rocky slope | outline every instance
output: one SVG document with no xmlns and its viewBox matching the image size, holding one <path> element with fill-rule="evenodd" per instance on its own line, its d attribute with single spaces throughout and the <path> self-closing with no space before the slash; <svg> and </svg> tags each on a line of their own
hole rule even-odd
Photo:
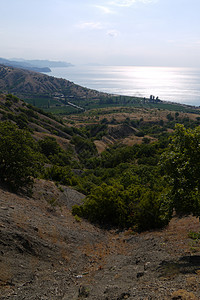
<svg viewBox="0 0 200 300">
<path fill-rule="evenodd" d="M 131 231 L 119 232 L 115 230 L 104 230 L 94 226 L 85 221 L 73 217 L 70 210 L 73 204 L 83 201 L 83 195 L 67 187 L 56 187 L 53 183 L 41 180 L 35 182 L 32 198 L 10 193 L 1 188 L 0 192 L 0 300 L 58 299 L 68 300 L 77 299 L 106 300 L 129 299 L 200 299 L 200 259 L 199 252 L 192 253 L 191 241 L 188 237 L 188 231 L 193 230 L 199 230 L 199 224 L 197 220 L 191 217 L 180 219 L 174 218 L 165 230 L 148 232 L 133 235 Z"/>
</svg>

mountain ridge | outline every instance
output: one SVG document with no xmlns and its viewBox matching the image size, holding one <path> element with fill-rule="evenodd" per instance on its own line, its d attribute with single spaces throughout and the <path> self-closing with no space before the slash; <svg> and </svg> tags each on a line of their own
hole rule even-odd
<svg viewBox="0 0 200 300">
<path fill-rule="evenodd" d="M 30 60 L 21 59 L 17 59 L 17 61 L 24 63 L 28 63 L 34 66 L 43 68 L 44 67 L 54 68 L 59 67 L 71 67 L 74 65 L 72 64 L 67 62 L 61 61 L 42 60 L 38 59 Z"/>
<path fill-rule="evenodd" d="M 46 73 L 51 72 L 51 67 L 69 67 L 74 66 L 70 63 L 59 61 L 40 60 L 34 60 L 16 59 L 10 59 L 0 58 L 0 64 L 7 66 L 15 67 L 37 72 L 42 72 Z"/>
<path fill-rule="evenodd" d="M 49 67 L 45 66 L 43 67 L 35 66 L 27 62 L 23 62 L 13 61 L 2 58 L 0 58 L 0 64 L 2 64 L 6 66 L 9 66 L 23 69 L 37 72 L 47 72 L 45 73 L 51 72 L 51 69 Z"/>
<path fill-rule="evenodd" d="M 65 79 L 55 78 L 55 77 L 40 73 L 22 69 L 17 68 L 0 64 L 0 91 L 3 93 L 11 93 L 25 100 L 25 101 L 29 100 L 30 101 L 36 98 L 45 98 L 46 103 L 56 98 L 57 97 L 66 99 L 66 98 L 79 100 L 87 98 L 90 99 L 96 98 L 100 95 L 105 95 L 105 93 L 101 93 L 78 85 L 72 82 Z"/>
</svg>

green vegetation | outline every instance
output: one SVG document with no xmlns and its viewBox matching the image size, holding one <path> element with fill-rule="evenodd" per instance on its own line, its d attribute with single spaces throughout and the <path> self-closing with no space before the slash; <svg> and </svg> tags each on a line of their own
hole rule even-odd
<svg viewBox="0 0 200 300">
<path fill-rule="evenodd" d="M 197 252 L 199 252 L 200 248 L 200 232 L 196 232 L 190 231 L 188 235 L 189 238 L 192 239 L 192 242 L 190 243 L 191 247 L 190 246 L 190 251 L 194 253 Z"/>
<path fill-rule="evenodd" d="M 121 228 L 130 228 L 139 231 L 162 227 L 168 224 L 174 210 L 178 215 L 192 214 L 200 217 L 200 183 L 199 179 L 200 159 L 200 117 L 187 114 L 180 111 L 162 112 L 162 118 L 158 117 L 159 110 L 137 109 L 131 108 L 128 116 L 126 106 L 120 110 L 116 107 L 110 110 L 99 110 L 87 112 L 77 115 L 74 119 L 70 116 L 67 123 L 75 126 L 67 127 L 64 120 L 25 103 L 11 94 L 3 96 L 0 108 L 1 119 L 0 126 L 0 179 L 3 184 L 16 191 L 29 190 L 34 177 L 38 177 L 53 180 L 58 184 L 68 185 L 87 195 L 82 206 L 74 206 L 73 213 L 77 218 L 85 218 L 102 226 L 113 226 Z M 127 130 L 141 143 L 128 146 L 120 142 L 126 137 Z M 107 144 L 107 148 L 99 155 L 95 144 L 103 139 L 110 139 L 113 144 Z M 114 97 L 113 103 L 110 99 L 109 104 L 114 106 L 119 101 L 131 103 L 131 99 Z M 99 100 L 105 105 L 106 97 Z M 80 122 L 78 128 L 76 119 Z M 124 118 L 120 118 L 124 112 Z M 134 113 L 133 118 L 130 112 Z M 135 117 L 138 112 L 138 118 Z M 116 117 L 120 113 L 120 117 Z M 36 135 L 36 131 L 40 132 Z"/>
<path fill-rule="evenodd" d="M 90 110 L 95 108 L 120 107 L 125 107 L 129 108 L 134 107 L 148 109 L 156 108 L 174 111 L 181 111 L 198 113 L 193 107 L 187 107 L 180 104 L 163 102 L 158 99 L 138 97 L 134 97 L 117 95 L 115 96 L 85 88 L 75 84 L 67 80 L 61 79 L 46 75 L 28 71 L 22 69 L 0 66 L 0 78 L 4 79 L 1 83 L 1 90 L 5 92 L 13 93 L 27 102 L 36 106 L 44 109 L 49 112 L 68 115 L 66 114 L 78 113 L 77 108 L 76 109 L 69 105 L 69 101 L 85 110 Z M 9 107 L 10 103 L 8 99 L 7 106 Z M 83 112 L 80 108 L 79 112 Z"/>
<path fill-rule="evenodd" d="M 93 189 L 82 206 L 73 206 L 73 213 L 86 218 L 93 222 L 98 223 L 105 226 L 110 225 L 120 227 L 131 227 L 135 230 L 139 231 L 146 230 L 150 228 L 158 228 L 168 224 L 169 219 L 169 215 L 162 207 L 162 200 L 159 196 L 159 194 L 150 190 L 135 184 L 130 185 L 126 190 L 123 185 L 116 182 L 112 185 L 102 184 L 102 185 Z"/>
<path fill-rule="evenodd" d="M 0 180 L 10 188 L 17 191 L 23 188 L 27 188 L 28 189 L 32 182 L 32 177 L 36 177 L 40 168 L 40 157 L 37 151 L 37 146 L 36 144 L 28 132 L 24 130 L 20 130 L 17 126 L 9 122 L 0 123 Z"/>
<path fill-rule="evenodd" d="M 93 171 L 89 175 L 93 174 L 93 182 L 101 183 L 100 186 L 92 185 L 90 189 L 85 191 L 88 195 L 83 206 L 74 206 L 73 213 L 86 218 L 93 222 L 97 222 L 101 224 L 109 224 L 122 227 L 131 227 L 139 231 L 148 229 L 161 227 L 167 224 L 172 216 L 173 209 L 178 215 L 188 214 L 192 214 L 196 216 L 200 216 L 199 170 L 200 154 L 199 141 L 200 143 L 200 132 L 199 127 L 194 129 L 187 129 L 182 125 L 175 126 L 175 131 L 167 148 L 163 148 L 161 143 L 136 145 L 132 147 L 124 147 L 111 148 L 101 154 L 101 158 L 92 161 Z"/>
<path fill-rule="evenodd" d="M 75 206 L 73 209 L 73 213 L 83 217 L 87 218 L 93 222 L 97 222 L 103 225 L 107 224 L 122 227 L 131 227 L 139 231 L 148 229 L 161 227 L 167 224 L 171 216 L 171 212 L 168 208 L 164 195 L 168 189 L 160 173 L 160 168 L 157 164 L 161 149 L 158 143 L 148 145 L 144 144 L 131 147 L 125 146 L 110 148 L 102 153 L 101 157 L 95 159 L 89 160 L 88 165 L 90 164 L 90 170 L 84 172 L 79 180 L 79 185 L 87 195 L 85 203 L 81 207 Z"/>
<path fill-rule="evenodd" d="M 178 124 L 176 127 L 175 132 L 168 147 L 167 151 L 163 154 L 162 158 L 162 162 L 164 169 L 165 174 L 170 186 L 170 191 L 168 196 L 171 202 L 177 213 L 182 214 L 186 214 L 191 213 L 196 216 L 200 216 L 200 179 L 199 181 L 200 173 L 200 127 L 193 129 L 187 129 L 182 125 Z"/>
<path fill-rule="evenodd" d="M 188 235 L 188 237 L 194 240 L 200 240 L 200 232 L 196 232 L 190 231 Z"/>
</svg>

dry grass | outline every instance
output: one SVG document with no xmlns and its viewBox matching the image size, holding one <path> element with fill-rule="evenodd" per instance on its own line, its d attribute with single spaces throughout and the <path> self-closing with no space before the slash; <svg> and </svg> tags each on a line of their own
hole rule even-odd
<svg viewBox="0 0 200 300">
<path fill-rule="evenodd" d="M 168 250 L 172 253 L 179 253 L 192 254 L 191 247 L 191 239 L 188 238 L 188 234 L 191 230 L 192 231 L 198 232 L 200 229 L 200 225 L 199 221 L 196 217 L 191 216 L 180 218 L 174 217 L 166 228 L 162 230 L 153 232 L 153 236 L 154 235 L 162 237 L 163 241 L 163 245 L 168 248 Z"/>
<path fill-rule="evenodd" d="M 159 120 L 167 121 L 167 116 L 170 112 L 173 117 L 175 116 L 175 112 L 173 112 L 166 110 L 160 110 L 155 108 L 151 109 L 139 108 L 135 108 L 119 107 L 111 108 L 107 108 L 99 109 L 98 112 L 98 118 L 96 118 L 95 111 L 92 110 L 88 113 L 87 111 L 85 114 L 79 115 L 72 115 L 65 118 L 69 120 L 75 122 L 75 126 L 78 127 L 85 125 L 89 123 L 92 124 L 99 123 L 105 118 L 110 122 L 113 118 L 117 120 L 116 121 L 120 123 L 124 121 L 128 118 L 132 120 L 140 120 L 142 117 L 145 122 L 152 122 L 161 121 Z M 197 114 L 189 113 L 185 113 L 179 112 L 179 118 L 186 118 L 188 117 L 192 120 L 196 120 L 196 118 L 200 116 Z"/>
<path fill-rule="evenodd" d="M 108 146 L 105 142 L 98 140 L 97 140 L 93 142 L 95 143 L 98 153 L 99 153 L 99 154 L 103 152 Z"/>
<path fill-rule="evenodd" d="M 173 293 L 171 298 L 172 300 L 176 300 L 180 299 L 181 300 L 198 300 L 198 299 L 192 292 L 188 292 L 185 290 L 180 289 L 180 290 L 177 291 Z"/>
<path fill-rule="evenodd" d="M 126 138 L 125 137 L 122 141 L 123 144 L 128 146 L 132 146 L 136 144 L 142 144 L 143 142 L 143 137 L 138 137 L 134 135 L 130 136 Z M 146 136 L 144 137 L 149 138 L 150 142 L 153 142 L 157 140 L 157 139 L 151 137 L 146 135 Z"/>
<path fill-rule="evenodd" d="M 82 254 L 86 256 L 89 260 L 89 263 L 85 271 L 87 274 L 86 282 L 91 282 L 96 271 L 101 270 L 103 270 L 109 260 L 109 257 L 116 255 L 129 255 L 130 248 L 131 246 L 126 244 L 123 239 L 119 238 L 117 234 L 114 238 L 112 234 L 108 233 L 107 234 L 107 242 L 101 242 L 94 244 L 87 244 L 82 247 L 79 248 Z"/>
</svg>

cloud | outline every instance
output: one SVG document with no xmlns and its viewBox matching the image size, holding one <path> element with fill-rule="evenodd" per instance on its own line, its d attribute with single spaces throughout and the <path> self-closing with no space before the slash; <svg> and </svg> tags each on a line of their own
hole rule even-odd
<svg viewBox="0 0 200 300">
<path fill-rule="evenodd" d="M 82 29 L 103 29 L 103 25 L 99 22 L 84 22 L 78 25 L 78 27 Z"/>
<path fill-rule="evenodd" d="M 115 11 L 114 11 L 108 7 L 106 6 L 95 5 L 97 6 L 94 6 L 102 11 L 102 13 L 107 14 L 115 14 Z"/>
<path fill-rule="evenodd" d="M 111 37 L 115 37 L 119 36 L 119 31 L 115 30 L 108 30 L 106 34 Z"/>
<path fill-rule="evenodd" d="M 133 5 L 133 4 L 138 2 L 145 3 L 154 3 L 158 1 L 156 0 L 114 0 L 109 3 L 112 5 L 113 5 L 121 7 L 129 7 Z"/>
</svg>

